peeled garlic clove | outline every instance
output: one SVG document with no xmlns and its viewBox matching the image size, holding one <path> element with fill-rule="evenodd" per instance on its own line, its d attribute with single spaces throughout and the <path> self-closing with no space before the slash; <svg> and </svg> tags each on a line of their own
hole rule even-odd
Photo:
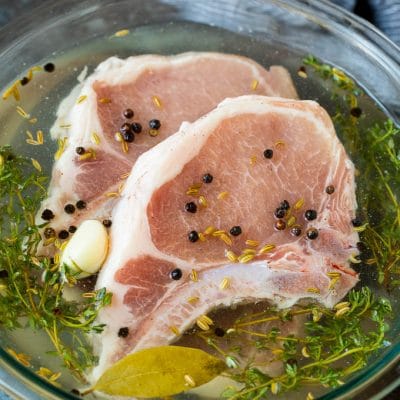
<svg viewBox="0 0 400 400">
<path fill-rule="evenodd" d="M 98 272 L 104 262 L 108 252 L 108 234 L 106 229 L 101 222 L 94 220 L 85 220 L 78 228 L 66 246 L 61 257 L 61 264 L 66 264 L 72 271 L 81 272 L 78 277 L 82 278 Z"/>
</svg>

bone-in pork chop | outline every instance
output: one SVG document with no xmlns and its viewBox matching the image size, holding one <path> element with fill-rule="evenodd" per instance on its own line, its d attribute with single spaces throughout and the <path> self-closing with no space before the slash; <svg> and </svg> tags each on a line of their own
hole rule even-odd
<svg viewBox="0 0 400 400">
<path fill-rule="evenodd" d="M 328 306 L 336 304 L 358 280 L 347 259 L 356 252 L 358 237 L 351 224 L 356 209 L 354 167 L 337 137 L 329 116 L 317 103 L 256 96 L 245 96 L 223 101 L 215 110 L 191 124 L 185 123 L 178 132 L 141 156 L 135 165 L 127 182 L 121 199 L 114 210 L 110 254 L 98 277 L 97 288 L 105 287 L 113 293 L 112 305 L 101 312 L 100 322 L 108 324 L 99 340 L 100 363 L 94 373 L 95 377 L 124 354 L 143 348 L 171 343 L 198 320 L 204 326 L 203 316 L 216 307 L 268 299 L 280 306 L 290 306 L 304 298 L 313 298 Z M 122 327 L 129 327 L 129 337 L 119 339 L 118 330 Z"/>
<path fill-rule="evenodd" d="M 55 216 L 49 225 L 58 232 L 67 229 L 72 225 L 78 226 L 81 220 L 91 218 L 105 219 L 110 217 L 111 210 L 126 175 L 140 155 L 178 130 L 182 121 L 193 121 L 211 110 L 223 99 L 251 93 L 292 98 L 297 98 L 289 73 L 283 67 L 273 66 L 267 71 L 254 61 L 244 57 L 213 53 L 187 53 L 168 57 L 152 55 L 133 57 L 123 60 L 113 57 L 99 65 L 98 69 L 83 84 L 79 94 L 76 90 L 67 104 L 60 108 L 58 121 L 53 129 L 61 140 L 66 137 L 67 141 L 63 152 L 59 152 L 60 158 L 55 162 L 48 198 L 43 202 L 39 217 L 44 209 L 50 209 Z M 127 141 L 121 141 L 122 135 L 127 126 L 121 127 L 124 123 L 129 123 Z M 79 199 L 81 207 L 73 211 L 72 207 Z M 153 121 L 151 133 L 149 125 L 150 120 L 158 120 L 161 125 Z M 67 212 L 63 210 L 68 203 Z"/>
</svg>

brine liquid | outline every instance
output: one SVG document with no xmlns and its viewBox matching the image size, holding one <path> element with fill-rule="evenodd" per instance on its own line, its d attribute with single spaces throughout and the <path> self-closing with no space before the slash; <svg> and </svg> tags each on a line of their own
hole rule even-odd
<svg viewBox="0 0 400 400">
<path fill-rule="evenodd" d="M 265 67 L 272 65 L 283 65 L 290 71 L 301 99 L 310 99 L 318 101 L 333 117 L 338 101 L 331 98 L 331 83 L 315 78 L 303 79 L 296 74 L 305 54 L 296 54 L 286 49 L 220 29 L 204 25 L 171 23 L 166 25 L 148 26 L 131 30 L 129 35 L 119 38 L 106 37 L 81 44 L 69 52 L 52 54 L 41 63 L 53 62 L 57 68 L 52 73 L 40 72 L 35 74 L 33 81 L 21 89 L 21 100 L 19 104 L 32 117 L 36 117 L 38 122 L 33 125 L 16 112 L 16 104 L 12 98 L 3 102 L 0 111 L 1 130 L 0 144 L 12 144 L 17 152 L 36 158 L 41 164 L 46 173 L 50 176 L 56 144 L 50 139 L 49 130 L 55 119 L 56 111 L 61 100 L 66 97 L 77 82 L 78 75 L 87 65 L 89 75 L 99 63 L 109 57 L 114 55 L 123 58 L 134 55 L 154 53 L 168 55 L 191 51 L 213 51 L 244 55 L 255 60 Z M 48 367 L 56 371 L 60 371 L 60 362 L 56 357 L 45 354 L 53 349 L 45 334 L 22 330 L 3 335 L 1 342 L 4 347 L 9 347 L 32 356 L 32 363 L 37 370 L 40 366 Z M 363 126 L 368 127 L 374 122 L 385 119 L 384 114 L 375 107 L 374 100 L 365 96 L 361 100 L 360 104 L 365 116 L 362 121 Z M 38 129 L 44 130 L 45 146 L 33 146 L 25 144 L 26 130 L 31 131 L 34 136 Z M 63 368 L 60 382 L 67 391 L 80 385 Z M 368 272 L 361 275 L 362 279 L 372 287 L 378 287 L 372 274 Z M 306 398 L 299 391 L 279 398 Z M 25 71 L 20 70 L 16 78 L 22 78 Z M 393 326 L 391 336 L 395 337 L 397 329 Z M 218 397 L 218 393 L 209 393 L 209 397 Z M 395 311 L 397 306 L 392 299 Z M 191 394 L 190 399 L 197 395 Z"/>
</svg>

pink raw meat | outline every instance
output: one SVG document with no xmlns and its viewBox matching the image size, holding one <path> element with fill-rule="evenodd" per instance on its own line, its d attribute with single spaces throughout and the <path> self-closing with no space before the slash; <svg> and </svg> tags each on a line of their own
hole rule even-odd
<svg viewBox="0 0 400 400">
<path fill-rule="evenodd" d="M 98 277 L 97 288 L 105 287 L 113 293 L 113 304 L 101 313 L 99 321 L 108 325 L 98 339 L 100 362 L 92 376 L 96 377 L 124 354 L 143 348 L 172 343 L 201 316 L 218 307 L 267 299 L 282 307 L 290 306 L 303 298 L 313 298 L 328 306 L 335 305 L 358 280 L 347 259 L 357 252 L 358 235 L 350 224 L 356 209 L 354 167 L 337 137 L 329 116 L 317 103 L 259 96 L 245 96 L 223 101 L 215 110 L 191 124 L 185 123 L 178 132 L 141 156 L 136 163 L 127 182 L 121 198 L 113 213 L 110 254 Z M 284 199 L 292 206 L 285 224 L 298 226 L 302 231 L 301 236 L 294 236 L 289 229 L 276 230 L 274 211 Z M 204 238 L 192 243 L 187 236 L 193 230 L 204 234 Z M 303 215 L 308 208 L 317 211 L 317 218 L 308 222 Z M 235 263 L 227 256 L 244 254 L 247 248 L 250 256 Z M 197 213 L 185 212 L 185 203 L 193 201 L 197 206 Z M 313 240 L 306 237 L 306 231 L 312 227 L 320 234 Z M 238 237 L 228 234 L 233 226 L 241 226 L 242 232 Z M 171 279 L 171 271 L 177 268 L 182 271 L 182 279 Z M 129 327 L 129 337 L 117 337 L 121 327 Z M 331 284 L 330 272 L 340 273 L 336 285 Z M 212 183 L 200 183 L 206 173 L 213 175 Z M 210 226 L 227 234 L 205 234 Z M 262 255 L 262 247 L 270 243 L 276 247 Z M 263 157 L 265 148 L 273 150 L 272 158 Z M 335 193 L 327 194 L 326 187 L 334 185 Z M 199 280 L 193 279 L 193 269 Z M 192 193 L 197 186 L 200 193 Z M 256 256 L 250 259 L 254 248 Z M 200 196 L 204 196 L 206 207 Z"/>
<path fill-rule="evenodd" d="M 244 57 L 214 53 L 186 53 L 170 57 L 151 55 L 133 57 L 123 60 L 113 57 L 99 65 L 95 72 L 82 85 L 80 92 L 76 90 L 60 108 L 58 120 L 52 130 L 57 136 L 68 138 L 67 146 L 60 159 L 55 162 L 48 197 L 43 203 L 39 216 L 46 207 L 55 214 L 50 226 L 58 232 L 72 225 L 78 226 L 81 220 L 92 218 L 102 219 L 109 218 L 116 198 L 125 178 L 140 155 L 178 130 L 183 121 L 193 121 L 211 110 L 223 99 L 251 93 L 292 98 L 297 97 L 290 75 L 282 66 L 272 66 L 268 72 L 254 61 Z M 122 145 L 114 136 L 124 122 L 139 122 L 143 127 L 143 131 L 136 135 L 134 142 L 127 144 L 128 152 L 123 152 Z M 72 214 L 64 213 L 64 206 L 69 203 L 74 204 L 79 200 L 83 200 L 88 204 L 84 210 L 77 210 Z M 149 136 L 149 122 L 156 118 L 162 123 L 157 137 Z M 96 155 L 84 160 L 75 150 L 80 146 L 86 151 Z M 134 109 L 135 116 L 131 119 L 124 118 L 123 111 L 128 108 Z M 39 218 L 38 223 L 44 222 Z"/>
</svg>

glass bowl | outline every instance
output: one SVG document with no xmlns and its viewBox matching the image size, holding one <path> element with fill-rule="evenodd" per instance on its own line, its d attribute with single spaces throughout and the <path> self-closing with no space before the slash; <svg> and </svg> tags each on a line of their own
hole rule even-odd
<svg viewBox="0 0 400 400">
<path fill-rule="evenodd" d="M 90 70 L 101 61 L 111 55 L 125 56 L 146 53 L 172 54 L 187 51 L 220 51 L 246 55 L 265 65 L 282 64 L 290 70 L 302 98 L 317 98 L 321 94 L 308 91 L 296 72 L 304 56 L 310 53 L 323 60 L 342 69 L 356 80 L 371 97 L 396 123 L 400 123 L 400 49 L 369 23 L 325 1 L 319 0 L 145 0 L 60 0 L 45 2 L 39 7 L 0 30 L 0 85 L 3 89 L 30 66 L 57 59 L 57 70 L 54 75 L 36 78 L 32 89 L 41 95 L 28 97 L 24 105 L 35 112 L 41 120 L 41 128 L 48 131 L 54 119 L 58 104 L 76 82 L 76 76 L 87 65 Z M 17 350 L 35 354 L 33 362 L 40 360 L 40 351 L 19 331 L 10 335 L 2 334 L 0 340 L 0 387 L 13 397 L 19 399 L 70 399 L 77 398 L 70 392 L 72 383 L 62 380 L 59 388 L 41 379 L 30 369 L 23 367 L 4 349 L 12 344 Z M 392 322 L 389 337 L 392 344 L 371 360 L 368 366 L 340 387 L 322 395 L 321 399 L 340 399 L 345 398 L 362 399 L 381 398 L 400 383 L 399 373 L 393 372 L 400 359 L 400 317 Z M 18 148 L 20 141 L 15 139 L 19 127 L 15 117 L 15 104 L 5 101 L 0 109 L 0 143 L 14 142 Z M 113 33 L 122 29 L 128 29 L 132 32 L 125 38 L 112 40 Z M 391 294 L 396 316 L 399 316 L 398 291 Z"/>
</svg>

